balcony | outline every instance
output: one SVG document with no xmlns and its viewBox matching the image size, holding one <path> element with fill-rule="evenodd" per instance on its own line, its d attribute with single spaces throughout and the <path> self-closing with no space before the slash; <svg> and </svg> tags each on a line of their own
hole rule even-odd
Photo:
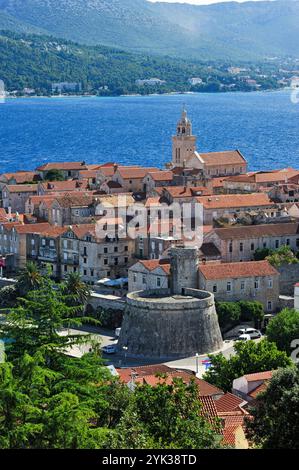
<svg viewBox="0 0 299 470">
<path fill-rule="evenodd" d="M 42 247 L 39 251 L 39 259 L 47 260 L 52 261 L 57 261 L 57 253 L 55 249 L 43 248 Z"/>
</svg>

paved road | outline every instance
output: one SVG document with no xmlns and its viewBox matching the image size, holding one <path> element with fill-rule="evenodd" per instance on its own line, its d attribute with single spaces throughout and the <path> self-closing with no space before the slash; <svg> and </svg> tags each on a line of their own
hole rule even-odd
<svg viewBox="0 0 299 470">
<path fill-rule="evenodd" d="M 107 365 L 113 365 L 116 367 L 131 367 L 143 365 L 164 363 L 168 365 L 169 367 L 187 369 L 196 372 L 199 377 L 203 375 L 206 369 L 205 365 L 201 362 L 207 359 L 207 355 L 196 356 L 170 361 L 160 360 L 148 358 L 144 359 L 127 357 L 124 352 L 119 352 L 112 355 L 108 355 L 103 353 L 103 357 Z M 65 330 L 62 334 L 69 332 L 69 334 L 91 334 L 91 340 L 85 345 L 73 347 L 69 352 L 73 356 L 79 357 L 88 352 L 92 346 L 94 341 L 102 346 L 117 344 L 117 340 L 114 335 L 114 331 L 91 326 L 80 327 L 80 330 Z M 234 354 L 234 341 L 225 341 L 223 347 L 219 352 L 223 352 L 224 356 L 227 358 Z"/>
</svg>

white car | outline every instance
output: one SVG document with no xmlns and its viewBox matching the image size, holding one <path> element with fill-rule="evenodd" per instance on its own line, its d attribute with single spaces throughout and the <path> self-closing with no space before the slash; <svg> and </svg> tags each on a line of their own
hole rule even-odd
<svg viewBox="0 0 299 470">
<path fill-rule="evenodd" d="M 237 341 L 247 341 L 251 340 L 251 338 L 249 334 L 241 334 L 237 339 Z"/>
<path fill-rule="evenodd" d="M 262 337 L 262 335 L 260 331 L 253 328 L 244 328 L 239 330 L 239 335 L 249 335 L 250 337 L 250 339 L 257 339 Z"/>
<path fill-rule="evenodd" d="M 102 348 L 102 351 L 106 354 L 115 354 L 117 352 L 117 348 L 116 345 L 107 345 Z"/>
</svg>

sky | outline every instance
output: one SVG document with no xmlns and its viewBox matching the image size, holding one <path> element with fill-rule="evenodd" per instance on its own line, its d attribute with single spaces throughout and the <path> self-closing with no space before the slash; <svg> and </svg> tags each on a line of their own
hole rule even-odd
<svg viewBox="0 0 299 470">
<path fill-rule="evenodd" d="M 234 1 L 235 0 L 149 0 L 154 2 L 157 1 L 161 2 L 180 3 L 187 3 L 199 5 L 204 5 L 213 3 L 228 2 Z M 241 2 L 247 1 L 249 0 L 237 0 L 235 1 Z M 262 1 L 260 0 L 250 0 L 253 1 Z"/>
</svg>

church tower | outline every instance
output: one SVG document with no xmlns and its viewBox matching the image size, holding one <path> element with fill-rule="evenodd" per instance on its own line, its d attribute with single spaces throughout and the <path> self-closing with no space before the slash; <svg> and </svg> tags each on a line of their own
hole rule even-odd
<svg viewBox="0 0 299 470">
<path fill-rule="evenodd" d="M 191 121 L 187 118 L 187 112 L 184 107 L 181 118 L 177 125 L 177 131 L 175 136 L 173 136 L 172 157 L 172 167 L 183 167 L 194 154 L 196 151 L 196 136 L 192 136 L 192 125 Z"/>
</svg>

